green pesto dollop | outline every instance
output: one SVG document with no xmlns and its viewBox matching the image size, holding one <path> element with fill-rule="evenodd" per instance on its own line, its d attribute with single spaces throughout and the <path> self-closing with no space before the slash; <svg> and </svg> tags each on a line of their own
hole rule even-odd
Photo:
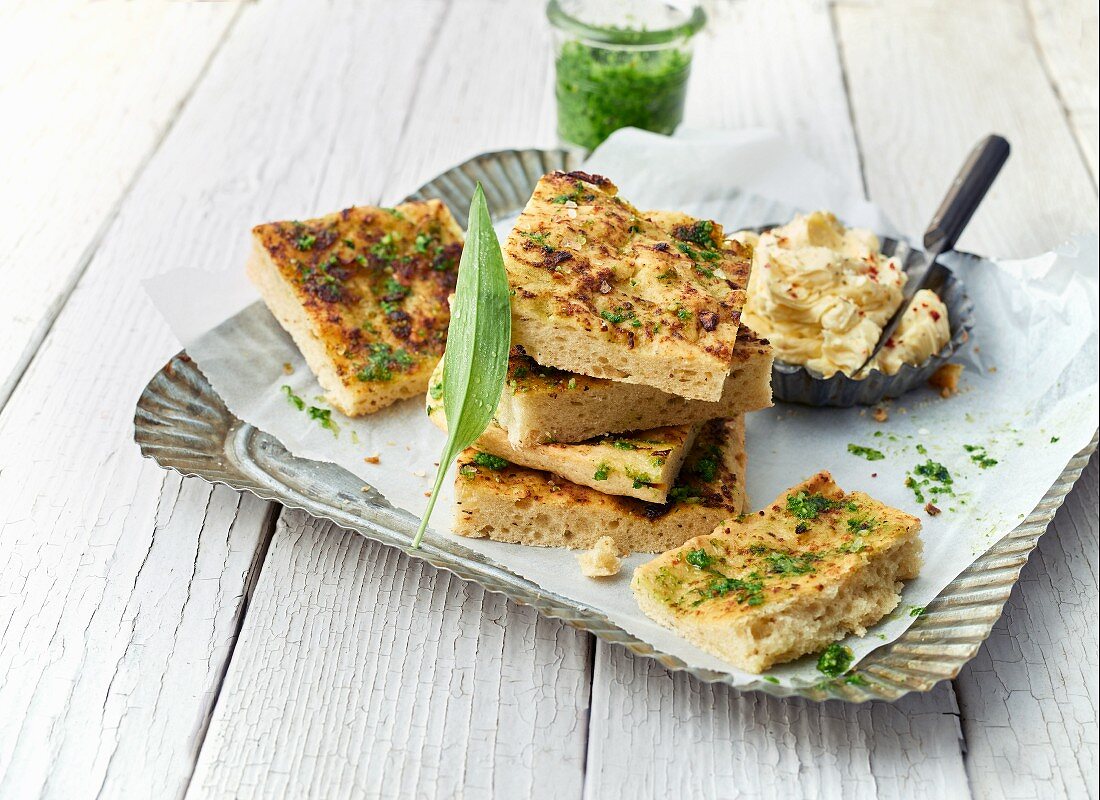
<svg viewBox="0 0 1100 800">
<path fill-rule="evenodd" d="M 503 458 L 487 453 L 479 451 L 474 456 L 472 460 L 473 464 L 487 468 L 491 470 L 498 471 L 507 467 L 510 462 Z"/>
<path fill-rule="evenodd" d="M 864 458 L 869 461 L 875 461 L 882 460 L 886 457 L 883 452 L 876 449 L 852 443 L 848 443 L 847 447 L 848 453 Z"/>
<path fill-rule="evenodd" d="M 832 643 L 820 654 L 817 664 L 817 669 L 824 674 L 833 678 L 838 677 L 848 670 L 853 660 L 854 655 L 851 649 L 839 643 Z"/>
<path fill-rule="evenodd" d="M 558 107 L 558 131 L 561 139 L 591 151 L 619 127 L 636 127 L 664 134 L 670 134 L 681 121 L 691 61 L 691 54 L 674 47 L 649 50 L 615 49 L 574 40 L 563 44 L 556 58 L 556 92 Z"/>
</svg>

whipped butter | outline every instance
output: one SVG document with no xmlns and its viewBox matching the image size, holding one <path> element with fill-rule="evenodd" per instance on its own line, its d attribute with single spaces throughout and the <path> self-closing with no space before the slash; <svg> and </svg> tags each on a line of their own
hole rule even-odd
<svg viewBox="0 0 1100 800">
<path fill-rule="evenodd" d="M 753 264 L 742 321 L 772 344 L 777 358 L 788 363 L 801 364 L 828 377 L 839 371 L 851 375 L 864 362 L 877 342 L 883 327 L 901 303 L 907 278 L 898 259 L 881 254 L 879 239 L 870 231 L 846 228 L 829 212 L 817 212 L 797 216 L 789 224 L 764 233 L 740 232 L 732 237 L 754 247 Z M 932 292 L 924 289 L 916 294 L 897 329 L 872 365 L 888 374 L 895 374 L 904 363 L 918 365 L 947 345 L 950 335 L 946 305 Z"/>
</svg>

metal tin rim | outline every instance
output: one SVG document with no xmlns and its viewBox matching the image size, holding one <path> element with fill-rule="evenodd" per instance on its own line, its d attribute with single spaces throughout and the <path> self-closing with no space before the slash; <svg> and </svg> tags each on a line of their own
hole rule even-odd
<svg viewBox="0 0 1100 800">
<path fill-rule="evenodd" d="M 393 508 L 378 495 L 361 493 L 361 480 L 335 465 L 294 458 L 275 439 L 232 416 L 193 361 L 181 352 L 154 376 L 143 391 L 135 411 L 135 440 L 144 456 L 184 476 L 194 476 L 308 512 L 381 543 L 401 549 L 436 566 L 602 639 L 654 658 L 673 671 L 684 671 L 705 682 L 735 683 L 729 673 L 694 668 L 621 630 L 600 613 L 547 591 L 458 544 L 429 535 L 422 550 L 412 551 L 407 547 L 418 521 L 410 514 Z M 927 691 L 940 681 L 954 677 L 989 635 L 1029 555 L 1098 446 L 1095 432 L 1091 442 L 1071 460 L 1030 515 L 950 583 L 901 637 L 866 656 L 854 671 L 866 684 L 838 682 L 798 687 L 759 680 L 737 688 L 780 696 L 801 696 L 816 700 L 834 698 L 854 702 L 897 699 L 912 691 Z M 474 183 L 480 180 L 498 213 L 523 207 L 537 178 L 547 171 L 576 169 L 580 157 L 572 151 L 528 149 L 483 153 L 445 172 L 413 193 L 409 198 L 440 197 L 460 220 L 466 218 Z M 325 492 L 310 496 L 307 485 L 293 486 L 285 478 L 299 470 L 310 477 L 309 485 L 325 485 Z M 262 467 L 269 461 L 278 471 Z"/>
</svg>

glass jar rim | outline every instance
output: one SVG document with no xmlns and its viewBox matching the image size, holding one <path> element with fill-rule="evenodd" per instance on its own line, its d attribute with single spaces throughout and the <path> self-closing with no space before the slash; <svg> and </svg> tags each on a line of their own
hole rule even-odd
<svg viewBox="0 0 1100 800">
<path fill-rule="evenodd" d="M 562 7 L 560 0 L 549 0 L 546 9 L 547 16 L 552 25 L 566 32 L 591 41 L 616 45 L 648 45 L 663 44 L 691 37 L 703 27 L 706 21 L 706 15 L 701 5 L 692 5 L 690 14 L 684 22 L 671 27 L 649 30 L 643 30 L 592 25 L 568 14 Z"/>
</svg>

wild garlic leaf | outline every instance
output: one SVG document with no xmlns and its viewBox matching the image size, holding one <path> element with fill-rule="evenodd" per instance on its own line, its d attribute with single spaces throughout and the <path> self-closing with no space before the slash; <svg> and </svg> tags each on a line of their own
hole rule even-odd
<svg viewBox="0 0 1100 800">
<path fill-rule="evenodd" d="M 511 315 L 508 282 L 500 246 L 494 230 L 482 187 L 479 182 L 473 196 L 451 313 L 444 364 L 443 394 L 448 433 L 432 493 L 412 546 L 419 547 L 445 476 L 451 463 L 482 434 L 492 419 L 504 387 L 511 336 Z"/>
</svg>

